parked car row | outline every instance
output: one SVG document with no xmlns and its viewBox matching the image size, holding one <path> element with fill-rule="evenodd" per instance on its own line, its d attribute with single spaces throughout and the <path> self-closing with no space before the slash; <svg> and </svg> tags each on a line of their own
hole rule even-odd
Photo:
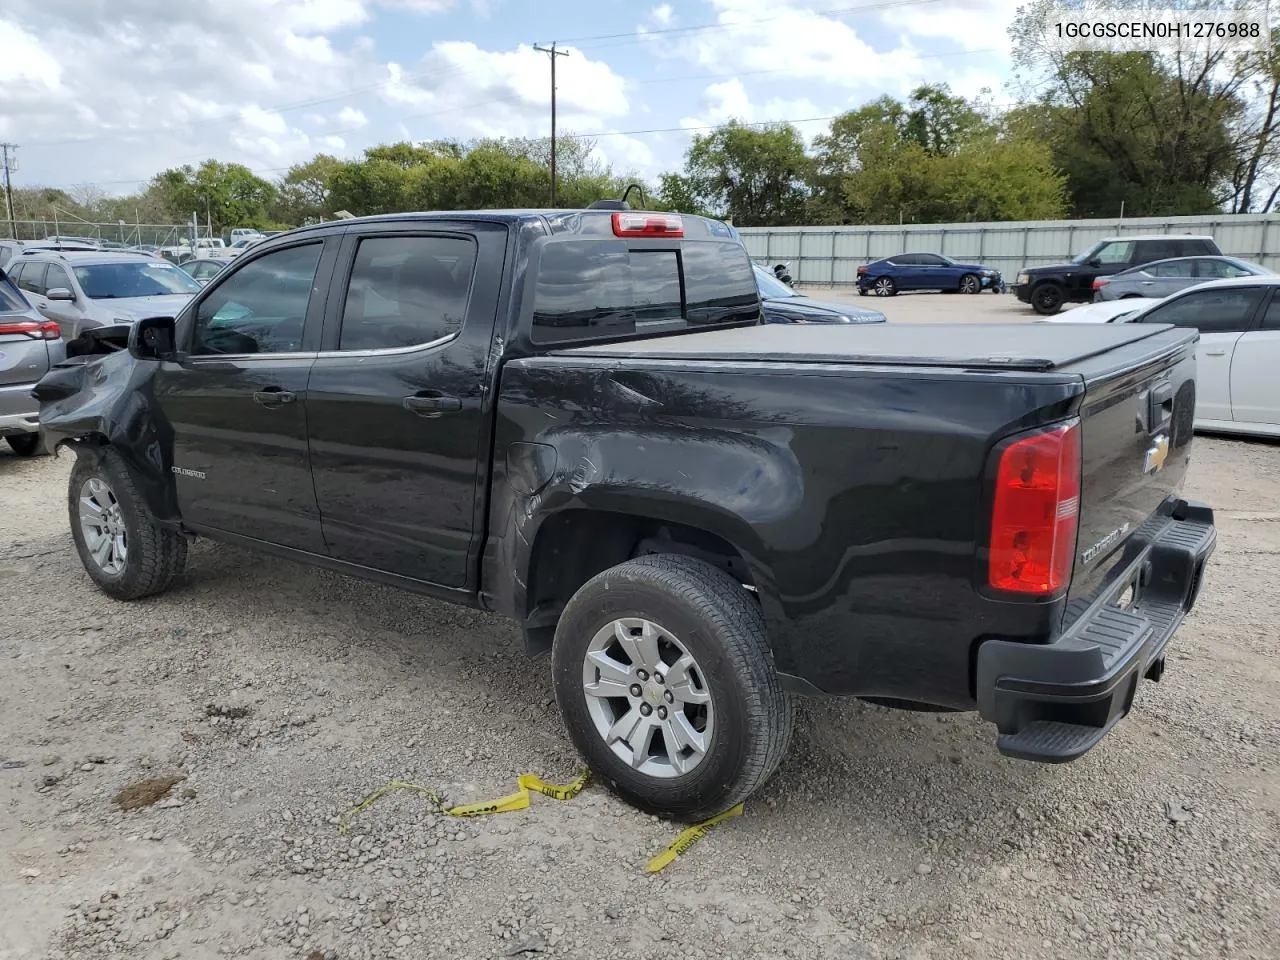
<svg viewBox="0 0 1280 960">
<path fill-rule="evenodd" d="M 1280 275 L 1251 273 L 1241 276 L 1203 282 L 1162 298 L 1137 298 L 1103 301 L 1064 312 L 1048 322 L 1165 324 L 1198 330 L 1195 429 L 1232 433 L 1280 437 L 1280 393 L 1274 372 L 1280 368 Z"/>
</svg>

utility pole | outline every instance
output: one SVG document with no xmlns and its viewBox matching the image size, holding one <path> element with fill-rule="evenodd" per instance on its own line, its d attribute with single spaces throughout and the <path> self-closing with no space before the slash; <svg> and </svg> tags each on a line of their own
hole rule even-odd
<svg viewBox="0 0 1280 960">
<path fill-rule="evenodd" d="M 0 148 L 3 152 L 3 160 L 5 183 L 6 208 L 12 239 L 18 239 L 17 235 L 11 184 L 11 172 L 17 169 L 16 151 L 18 145 L 10 143 L 0 143 Z M 11 159 L 11 150 L 15 154 Z"/>
<path fill-rule="evenodd" d="M 551 137 L 550 160 L 550 204 L 553 209 L 556 205 L 556 65 L 557 57 L 568 56 L 568 51 L 557 50 L 555 42 L 549 47 L 534 45 L 534 50 L 549 54 L 551 71 Z"/>
</svg>

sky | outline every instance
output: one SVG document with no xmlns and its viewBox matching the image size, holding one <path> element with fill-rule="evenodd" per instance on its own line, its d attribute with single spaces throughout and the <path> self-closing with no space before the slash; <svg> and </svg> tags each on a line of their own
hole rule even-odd
<svg viewBox="0 0 1280 960">
<path fill-rule="evenodd" d="M 18 144 L 15 186 L 95 186 L 114 195 L 134 192 L 159 170 L 212 157 L 241 163 L 269 179 L 319 152 L 353 158 L 377 143 L 498 136 L 538 137 L 550 134 L 550 58 L 532 47 L 555 42 L 570 55 L 557 59 L 559 132 L 591 137 L 602 160 L 645 179 L 678 167 L 694 133 L 732 118 L 746 122 L 793 121 L 808 139 L 826 129 L 825 119 L 886 94 L 904 99 L 920 83 L 948 83 L 955 93 L 973 97 L 988 87 L 996 104 L 1009 102 L 1009 24 L 1020 0 L 550 0 L 7 0 L 0 7 L 0 140 Z"/>
</svg>

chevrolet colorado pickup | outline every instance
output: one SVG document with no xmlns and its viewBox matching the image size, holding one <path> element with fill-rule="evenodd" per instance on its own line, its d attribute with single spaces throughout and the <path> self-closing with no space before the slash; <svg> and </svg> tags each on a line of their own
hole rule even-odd
<svg viewBox="0 0 1280 960">
<path fill-rule="evenodd" d="M 71 445 L 77 457 L 68 492 L 71 534 L 88 575 L 109 595 L 126 601 L 168 589 L 182 571 L 190 538 L 204 536 L 501 613 L 520 623 L 530 653 L 549 653 L 554 692 L 571 738 L 600 780 L 643 809 L 700 820 L 746 798 L 776 770 L 791 736 L 793 695 L 850 695 L 912 709 L 976 710 L 994 725 L 1000 752 L 1034 761 L 1065 762 L 1092 748 L 1131 707 L 1142 678 L 1160 679 L 1170 638 L 1196 599 L 1216 537 L 1212 509 L 1179 496 L 1193 441 L 1196 332 L 1159 325 L 765 325 L 750 259 L 723 222 L 595 207 L 581 210 L 409 214 L 342 221 L 294 230 L 249 248 L 174 317 L 147 317 L 126 329 L 127 343 L 93 330 L 36 387 L 49 446 Z"/>
</svg>

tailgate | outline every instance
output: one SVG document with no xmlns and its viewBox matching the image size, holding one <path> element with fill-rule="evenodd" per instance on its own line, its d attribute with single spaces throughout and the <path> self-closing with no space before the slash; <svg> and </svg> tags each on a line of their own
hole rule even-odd
<svg viewBox="0 0 1280 960">
<path fill-rule="evenodd" d="M 1074 368 L 1085 378 L 1086 392 L 1081 405 L 1082 474 L 1079 529 L 1070 599 L 1090 596 L 1104 581 L 1121 556 L 1123 547 L 1153 514 L 1168 511 L 1185 478 L 1192 443 L 1195 400 L 1195 331 L 1167 328 L 1158 335 L 1111 350 Z"/>
</svg>

